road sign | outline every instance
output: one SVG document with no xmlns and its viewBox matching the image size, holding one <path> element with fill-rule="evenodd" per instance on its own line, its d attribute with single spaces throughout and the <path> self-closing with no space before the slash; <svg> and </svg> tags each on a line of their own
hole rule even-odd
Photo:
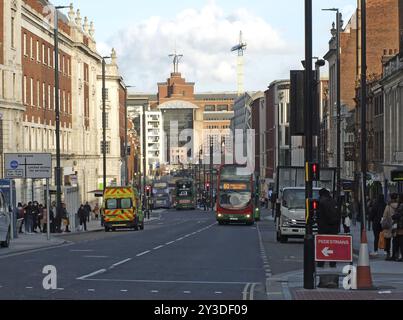
<svg viewBox="0 0 403 320">
<path fill-rule="evenodd" d="M 11 179 L 48 179 L 52 178 L 52 154 L 33 153 L 31 154 L 5 154 L 5 174 L 6 178 Z"/>
<path fill-rule="evenodd" d="M 319 262 L 324 262 L 328 261 L 333 262 L 353 262 L 353 257 L 352 236 L 324 235 L 317 235 L 315 238 L 315 260 Z"/>
</svg>

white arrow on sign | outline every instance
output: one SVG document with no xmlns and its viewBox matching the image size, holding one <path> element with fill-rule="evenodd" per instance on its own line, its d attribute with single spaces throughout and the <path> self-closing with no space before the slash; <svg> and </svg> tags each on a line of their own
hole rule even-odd
<svg viewBox="0 0 403 320">
<path fill-rule="evenodd" d="M 326 257 L 328 257 L 333 254 L 334 254 L 334 251 L 333 250 L 329 250 L 331 249 L 327 247 L 322 250 L 322 254 Z"/>
</svg>

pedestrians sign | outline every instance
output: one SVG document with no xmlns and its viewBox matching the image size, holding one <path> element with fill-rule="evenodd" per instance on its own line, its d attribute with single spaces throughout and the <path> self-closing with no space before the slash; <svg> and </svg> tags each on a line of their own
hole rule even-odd
<svg viewBox="0 0 403 320">
<path fill-rule="evenodd" d="M 52 154 L 31 153 L 33 154 L 5 154 L 5 177 L 8 179 L 48 179 L 52 178 Z"/>
<path fill-rule="evenodd" d="M 318 262 L 324 262 L 328 261 L 335 262 L 353 262 L 353 257 L 352 236 L 324 235 L 317 235 L 315 238 L 315 260 Z"/>
</svg>

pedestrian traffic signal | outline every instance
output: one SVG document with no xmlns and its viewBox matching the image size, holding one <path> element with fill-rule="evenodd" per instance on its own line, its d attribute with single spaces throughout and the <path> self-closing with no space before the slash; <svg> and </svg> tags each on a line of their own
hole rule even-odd
<svg viewBox="0 0 403 320">
<path fill-rule="evenodd" d="M 319 201 L 316 199 L 309 199 L 310 213 L 310 217 L 312 217 L 314 221 L 315 220 L 318 218 L 319 205 Z"/>
<path fill-rule="evenodd" d="M 206 191 L 208 191 L 209 193 L 210 189 L 210 185 L 208 182 L 206 185 Z"/>
<path fill-rule="evenodd" d="M 151 195 L 151 188 L 152 187 L 148 186 L 146 188 L 146 197 L 150 197 Z"/>
<path fill-rule="evenodd" d="M 308 173 L 307 177 L 309 182 L 320 181 L 320 165 L 317 163 L 310 163 L 308 164 L 307 165 L 307 173 Z"/>
</svg>

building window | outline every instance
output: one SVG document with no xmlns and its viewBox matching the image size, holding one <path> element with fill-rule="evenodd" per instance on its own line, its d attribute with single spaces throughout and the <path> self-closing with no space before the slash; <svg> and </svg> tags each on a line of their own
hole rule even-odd
<svg viewBox="0 0 403 320">
<path fill-rule="evenodd" d="M 27 76 L 24 76 L 23 90 L 24 96 L 24 104 L 27 104 Z"/>
<path fill-rule="evenodd" d="M 52 109 L 51 104 L 51 87 L 52 86 L 48 85 L 48 101 L 49 109 Z M 54 105 L 53 108 L 54 110 Z"/>
<path fill-rule="evenodd" d="M 105 150 L 106 154 L 110 154 L 110 141 L 106 141 L 105 144 L 106 144 L 106 148 Z M 105 153 L 104 152 L 103 143 L 103 141 L 100 142 L 100 146 L 101 154 Z"/>
<path fill-rule="evenodd" d="M 24 33 L 23 38 L 23 51 L 25 56 L 29 55 L 27 53 L 27 43 L 26 45 L 27 39 L 27 34 Z"/>
<path fill-rule="evenodd" d="M 37 96 L 37 107 L 40 108 L 40 82 L 38 79 L 37 84 L 36 92 Z"/>
<path fill-rule="evenodd" d="M 64 89 L 63 92 L 63 112 L 66 113 L 67 113 L 66 106 L 66 97 Z"/>
<path fill-rule="evenodd" d="M 229 109 L 228 105 L 220 105 L 218 106 L 217 107 L 217 111 L 220 111 L 218 112 L 223 111 L 228 111 Z"/>
<path fill-rule="evenodd" d="M 214 112 L 215 110 L 215 106 L 213 105 L 206 105 L 204 111 L 207 112 Z"/>
<path fill-rule="evenodd" d="M 11 47 L 14 48 L 15 48 L 15 17 L 12 17 L 11 20 Z"/>
<path fill-rule="evenodd" d="M 37 41 L 36 48 L 36 58 L 37 62 L 40 62 L 41 61 L 40 56 L 40 46 L 39 41 Z"/>
<path fill-rule="evenodd" d="M 63 54 L 62 61 L 62 72 L 64 75 L 65 71 L 65 57 Z"/>
<path fill-rule="evenodd" d="M 70 75 L 70 60 L 68 57 L 67 62 L 67 73 L 69 77 Z"/>
<path fill-rule="evenodd" d="M 31 106 L 34 106 L 34 81 L 32 77 L 30 80 L 30 98 Z"/>
<path fill-rule="evenodd" d="M 33 39 L 34 38 L 30 37 L 30 55 L 32 60 L 34 59 L 34 55 L 33 44 Z"/>
<path fill-rule="evenodd" d="M 46 86 L 45 82 L 43 82 L 42 89 L 42 107 L 45 109 L 47 109 L 46 98 Z"/>
<path fill-rule="evenodd" d="M 45 44 L 42 44 L 42 63 L 46 65 L 45 59 L 46 61 L 45 57 L 46 53 L 45 47 Z"/>
<path fill-rule="evenodd" d="M 109 129 L 109 113 L 105 113 L 105 128 L 108 129 Z"/>
<path fill-rule="evenodd" d="M 51 62 L 51 50 L 52 49 L 48 48 L 48 66 L 51 67 L 52 67 Z"/>
</svg>

